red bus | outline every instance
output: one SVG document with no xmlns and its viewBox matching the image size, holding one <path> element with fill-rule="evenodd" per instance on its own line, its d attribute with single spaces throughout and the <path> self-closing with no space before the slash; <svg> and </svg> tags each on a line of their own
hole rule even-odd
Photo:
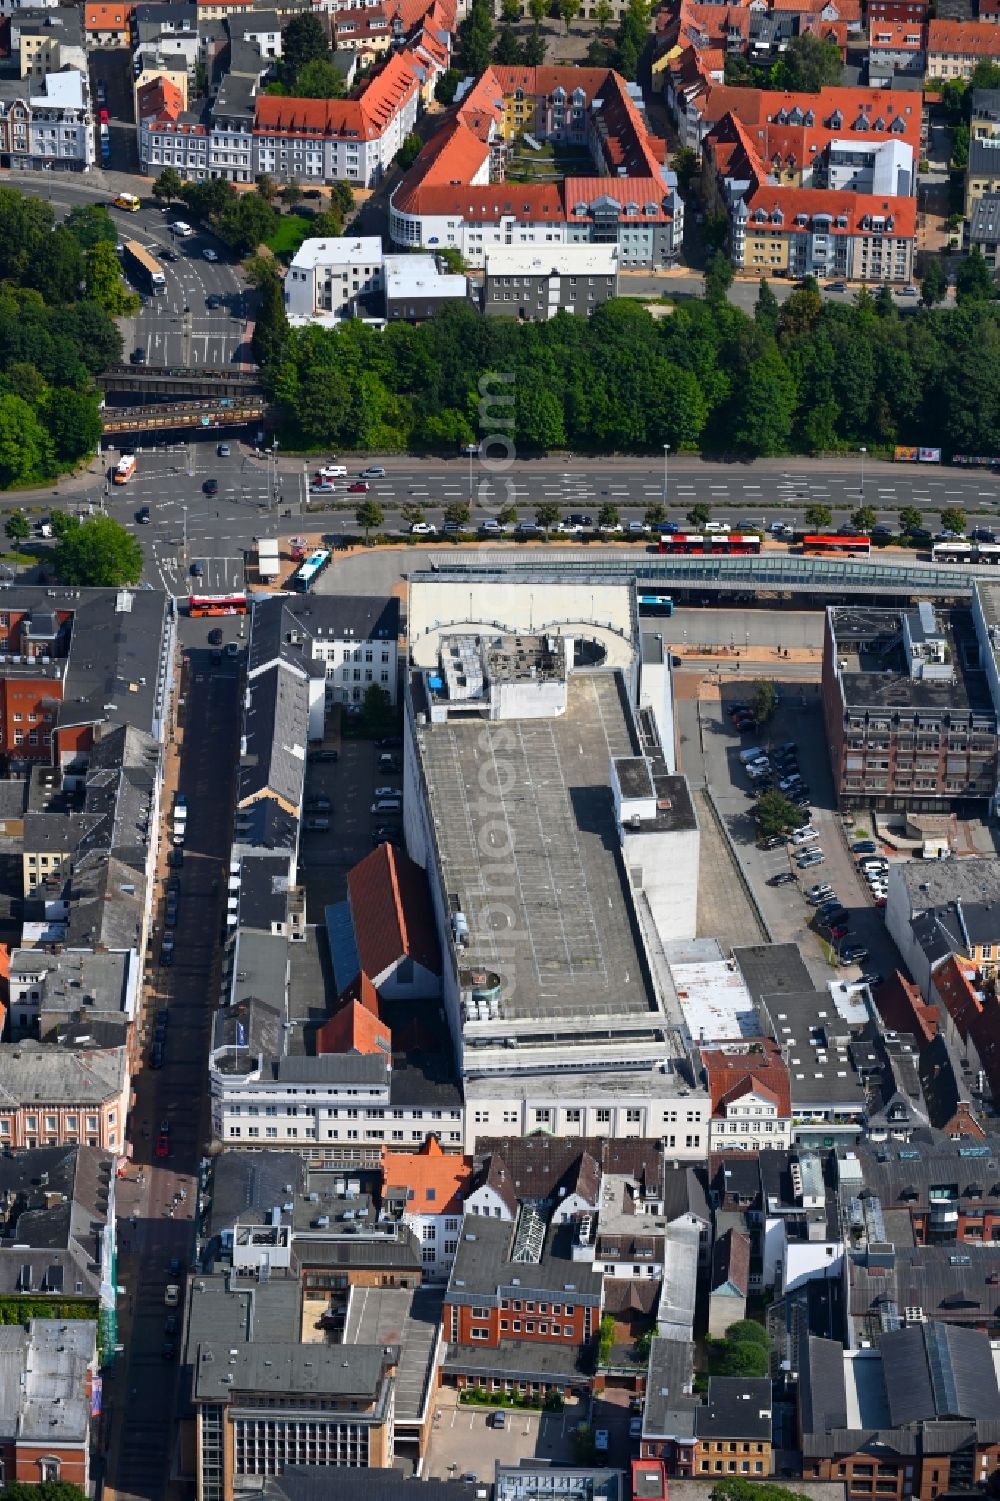
<svg viewBox="0 0 1000 1501">
<path fill-rule="evenodd" d="M 803 552 L 829 556 L 869 556 L 871 551 L 871 541 L 867 535 L 806 535 L 803 539 Z"/>
<path fill-rule="evenodd" d="M 199 596 L 193 595 L 189 596 L 188 613 L 192 617 L 213 616 L 243 615 L 247 613 L 247 596 L 241 592 L 236 594 Z"/>
<path fill-rule="evenodd" d="M 679 533 L 661 533 L 658 551 L 665 555 L 709 554 L 716 555 L 759 555 L 761 551 L 761 538 L 755 534 L 708 533 L 687 534 Z"/>
</svg>

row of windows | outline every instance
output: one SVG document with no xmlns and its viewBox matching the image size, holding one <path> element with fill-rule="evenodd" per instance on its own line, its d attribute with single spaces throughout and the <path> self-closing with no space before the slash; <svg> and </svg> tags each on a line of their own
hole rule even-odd
<svg viewBox="0 0 1000 1501">
<path fill-rule="evenodd" d="M 387 1133 L 383 1130 L 365 1130 L 364 1139 L 375 1142 L 386 1140 Z M 285 1126 L 280 1133 L 281 1139 L 298 1139 L 300 1134 L 297 1127 Z M 441 1136 L 450 1143 L 460 1143 L 461 1132 L 441 1132 Z M 401 1142 L 405 1140 L 405 1132 L 399 1128 L 388 1132 L 388 1139 Z M 342 1139 L 357 1141 L 361 1139 L 359 1130 L 347 1128 Z M 264 1127 L 264 1139 L 279 1139 L 278 1127 Z M 410 1137 L 412 1141 L 423 1142 L 427 1136 L 425 1130 L 411 1130 Z M 318 1133 L 316 1127 L 306 1127 L 301 1134 L 306 1139 L 317 1139 Z M 326 1140 L 341 1141 L 341 1133 L 337 1128 L 326 1131 Z M 241 1127 L 229 1125 L 229 1138 L 241 1138 L 243 1132 Z M 248 1127 L 246 1133 L 248 1139 L 259 1139 L 260 1127 Z"/>
</svg>

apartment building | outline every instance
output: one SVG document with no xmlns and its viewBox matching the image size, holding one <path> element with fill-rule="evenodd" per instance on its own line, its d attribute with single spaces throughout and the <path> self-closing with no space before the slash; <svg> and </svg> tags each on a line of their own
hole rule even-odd
<svg viewBox="0 0 1000 1501">
<path fill-rule="evenodd" d="M 756 1151 L 772 1148 L 787 1148 L 791 1142 L 791 1111 L 788 1069 L 778 1044 L 768 1037 L 741 1043 L 731 1043 L 723 1048 L 702 1048 L 701 1055 L 712 1105 L 709 1135 L 709 1153 L 729 1150 Z"/>
<path fill-rule="evenodd" d="M 980 135 L 970 140 L 965 182 L 964 209 L 966 220 L 971 222 L 975 215 L 976 204 L 985 196 L 996 196 L 1000 191 L 1000 136 Z"/>
<path fill-rule="evenodd" d="M 48 76 L 68 69 L 87 76 L 87 61 L 82 11 L 72 7 L 17 7 L 10 19 L 10 53 L 18 60 L 20 77 L 31 80 L 27 87 L 34 93 Z"/>
<path fill-rule="evenodd" d="M 88 81 L 85 72 L 73 70 L 38 75 L 34 67 L 19 80 L 0 80 L 0 165 L 15 171 L 39 171 L 80 172 L 89 171 L 95 162 L 94 128 Z"/>
<path fill-rule="evenodd" d="M 417 1152 L 404 1152 L 382 1149 L 382 1213 L 387 1220 L 408 1226 L 420 1244 L 424 1280 L 447 1280 L 454 1261 L 467 1197 L 472 1181 L 472 1159 L 455 1154 L 444 1154 L 436 1136 L 430 1135 Z"/>
<path fill-rule="evenodd" d="M 250 178 L 265 172 L 279 182 L 295 178 L 304 183 L 341 180 L 360 187 L 375 187 L 416 122 L 420 103 L 421 76 L 413 58 L 406 50 L 394 53 L 356 99 L 311 100 L 258 95 L 254 101 L 252 132 L 252 167 Z"/>
<path fill-rule="evenodd" d="M 262 598 L 254 602 L 248 670 L 255 672 L 271 661 L 282 660 L 312 674 L 318 670 L 327 709 L 335 703 L 360 703 L 371 684 L 378 685 L 394 705 L 398 695 L 398 642 L 400 625 L 399 602 L 396 598 L 338 594 Z M 356 259 L 350 259 L 348 273 L 352 281 L 368 274 L 357 269 Z"/>
<path fill-rule="evenodd" d="M 1000 60 L 1000 28 L 988 21 L 933 19 L 928 23 L 927 52 L 927 80 L 970 79 L 977 63 L 983 59 Z"/>
<path fill-rule="evenodd" d="M 554 247 L 573 244 L 617 244 L 621 268 L 668 264 L 677 257 L 683 232 L 683 209 L 673 172 L 665 166 L 663 144 L 650 134 L 638 92 L 616 73 L 594 68 L 531 68 L 492 65 L 449 114 L 391 197 L 389 235 L 402 248 L 457 247 L 470 265 L 484 266 L 486 254 L 496 247 Z M 525 133 L 539 141 L 552 139 L 587 147 L 595 167 L 591 174 L 551 183 L 518 184 L 506 181 L 506 161 Z"/>
<path fill-rule="evenodd" d="M 515 317 L 523 321 L 546 321 L 561 310 L 587 317 L 606 301 L 618 295 L 618 245 L 565 244 L 548 250 L 533 247 L 493 246 L 486 252 L 482 307 L 487 316 Z"/>
<path fill-rule="evenodd" d="M 86 0 L 84 7 L 84 27 L 87 46 L 92 47 L 124 47 L 130 44 L 131 32 L 131 22 L 135 7 L 134 0 Z"/>
<path fill-rule="evenodd" d="M 946 610 L 925 602 L 907 611 L 830 606 L 826 615 L 821 693 L 838 806 L 893 811 L 933 812 L 988 807 L 997 788 L 997 712 L 976 646 L 975 621 L 967 610 Z"/>
<path fill-rule="evenodd" d="M 299 249 L 285 276 L 284 289 L 286 311 L 293 326 L 318 323 L 332 326 L 344 319 L 359 317 L 373 320 L 422 319 L 432 316 L 442 306 L 468 300 L 467 277 L 442 271 L 434 255 L 386 255 L 379 236 L 306 240 Z M 395 694 L 395 673 L 390 691 Z"/>
<path fill-rule="evenodd" d="M 707 1402 L 695 1410 L 694 1474 L 700 1478 L 732 1475 L 761 1478 L 772 1473 L 772 1393 L 770 1379 L 751 1379 L 712 1376 L 709 1380 Z"/>
<path fill-rule="evenodd" d="M 126 1048 L 60 1047 L 26 1041 L 0 1048 L 0 1146 L 13 1149 L 80 1144 L 121 1152 L 125 1142 L 125 1125 L 129 1102 L 129 1075 Z"/>
<path fill-rule="evenodd" d="M 597 1335 L 602 1311 L 603 1278 L 592 1266 L 573 1258 L 575 1231 L 572 1224 L 549 1224 L 536 1206 L 523 1204 L 514 1225 L 486 1217 L 468 1218 L 462 1231 L 446 1294 L 442 1317 L 447 1348 L 443 1369 L 443 1379 L 458 1386 L 482 1385 L 491 1390 L 520 1390 L 538 1394 L 586 1385 L 585 1353 Z"/>
<path fill-rule="evenodd" d="M 849 146 L 831 146 L 828 160 L 835 181 L 842 174 L 852 183 L 861 168 L 861 184 L 879 168 L 887 168 L 893 191 L 886 194 L 852 187 L 785 187 L 774 183 L 770 165 L 761 156 L 750 130 L 731 112 L 704 138 L 706 202 L 728 220 L 728 249 L 736 270 L 755 275 L 838 277 L 869 282 L 909 283 L 912 271 L 916 226 L 916 202 L 912 195 L 912 173 L 900 173 L 898 165 L 906 153 L 863 151 L 861 162 Z"/>
<path fill-rule="evenodd" d="M 95 1321 L 30 1318 L 26 1323 L 0 1328 L 0 1364 L 7 1375 L 0 1404 L 0 1456 L 5 1484 L 37 1485 L 65 1483 L 89 1494 L 93 1482 L 91 1463 L 94 1428 L 91 1414 L 100 1389 L 97 1332 Z"/>
</svg>

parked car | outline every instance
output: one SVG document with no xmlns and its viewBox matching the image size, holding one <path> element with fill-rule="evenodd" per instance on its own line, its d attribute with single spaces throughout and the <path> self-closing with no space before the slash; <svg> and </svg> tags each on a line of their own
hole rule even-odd
<svg viewBox="0 0 1000 1501">
<path fill-rule="evenodd" d="M 870 971 L 860 975 L 860 983 L 867 985 L 870 988 L 876 988 L 884 983 L 884 976 L 879 972 Z"/>
<path fill-rule="evenodd" d="M 790 872 L 780 872 L 768 879 L 768 884 L 772 886 L 777 887 L 793 883 L 796 877 Z"/>
<path fill-rule="evenodd" d="M 497 1410 L 492 1413 L 490 1421 L 492 1428 L 499 1430 L 504 1430 L 507 1426 L 507 1415 L 505 1411 L 501 1410 Z"/>
<path fill-rule="evenodd" d="M 856 855 L 873 855 L 877 853 L 877 847 L 874 841 L 868 839 L 864 839 L 851 843 L 851 851 Z"/>
<path fill-rule="evenodd" d="M 157 1134 L 155 1145 L 155 1154 L 157 1158 L 165 1158 L 169 1156 L 170 1150 L 170 1145 L 169 1136 L 163 1133 Z"/>
<path fill-rule="evenodd" d="M 328 797 L 322 796 L 309 796 L 305 802 L 305 809 L 307 813 L 314 812 L 330 812 L 332 807 L 331 801 Z"/>
<path fill-rule="evenodd" d="M 371 480 L 385 477 L 386 471 L 383 466 L 370 466 L 360 471 L 359 478 L 363 480 Z"/>
<path fill-rule="evenodd" d="M 609 1430 L 602 1428 L 597 1428 L 594 1434 L 594 1444 L 595 1452 L 600 1453 L 607 1453 L 609 1449 L 610 1443 Z"/>
<path fill-rule="evenodd" d="M 409 529 L 411 535 L 436 535 L 437 529 L 435 525 L 428 522 L 424 521 L 412 523 Z"/>
<path fill-rule="evenodd" d="M 868 950 L 862 945 L 858 944 L 854 945 L 852 944 L 841 949 L 840 958 L 843 963 L 856 963 L 868 957 Z"/>
<path fill-rule="evenodd" d="M 802 855 L 798 859 L 798 864 L 800 869 L 804 869 L 824 862 L 825 856 L 821 849 L 813 849 Z"/>
</svg>

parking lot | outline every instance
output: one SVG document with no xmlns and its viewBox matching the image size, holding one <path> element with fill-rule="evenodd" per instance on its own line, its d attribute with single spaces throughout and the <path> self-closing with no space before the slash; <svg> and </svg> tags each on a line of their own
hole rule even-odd
<svg viewBox="0 0 1000 1501">
<path fill-rule="evenodd" d="M 587 1404 L 569 1403 L 561 1414 L 547 1414 L 535 1411 L 508 1410 L 506 1429 L 498 1430 L 490 1426 L 493 1408 L 457 1405 L 457 1392 L 443 1387 L 439 1392 L 435 1417 L 423 1469 L 425 1478 L 451 1479 L 473 1474 L 483 1481 L 492 1480 L 496 1463 L 517 1464 L 523 1459 L 539 1459 L 549 1463 L 569 1463 L 574 1459 L 574 1433 L 578 1424 L 586 1418 Z"/>
<path fill-rule="evenodd" d="M 306 888 L 308 909 L 314 921 L 322 921 L 322 909 L 330 903 L 345 899 L 347 872 L 372 850 L 374 830 L 385 827 L 400 831 L 395 842 L 402 843 L 402 814 L 374 816 L 370 813 L 376 787 L 391 786 L 402 796 L 402 772 L 379 767 L 379 757 L 385 753 L 372 740 L 343 737 L 340 732 L 340 714 L 338 709 L 327 720 L 328 733 L 323 749 L 312 752 L 307 759 L 304 824 L 300 850 L 300 879 Z M 312 818 L 330 821 L 327 829 L 310 829 L 309 823 Z M 401 766 L 401 750 L 391 751 L 396 766 Z"/>
<path fill-rule="evenodd" d="M 776 942 L 794 942 L 820 985 L 831 977 L 831 962 L 814 926 L 814 911 L 801 894 L 816 882 L 829 882 L 848 913 L 849 942 L 863 945 L 869 952 L 860 964 L 842 966 L 845 977 L 871 971 L 888 972 L 899 960 L 886 932 L 881 910 L 876 907 L 849 849 L 856 821 L 845 822 L 837 811 L 817 684 L 792 680 L 781 684 L 782 702 L 768 727 L 743 735 L 734 726 L 727 709 L 735 701 L 746 697 L 746 683 L 723 683 L 720 701 L 701 701 L 706 774 L 761 911 Z M 802 776 L 810 792 L 811 823 L 824 857 L 821 863 L 799 870 L 793 845 L 782 844 L 768 851 L 758 846 L 753 820 L 754 784 L 740 760 L 740 752 L 752 746 L 768 752 L 787 742 L 794 742 Z M 791 872 L 795 883 L 769 885 L 772 877 Z"/>
</svg>

